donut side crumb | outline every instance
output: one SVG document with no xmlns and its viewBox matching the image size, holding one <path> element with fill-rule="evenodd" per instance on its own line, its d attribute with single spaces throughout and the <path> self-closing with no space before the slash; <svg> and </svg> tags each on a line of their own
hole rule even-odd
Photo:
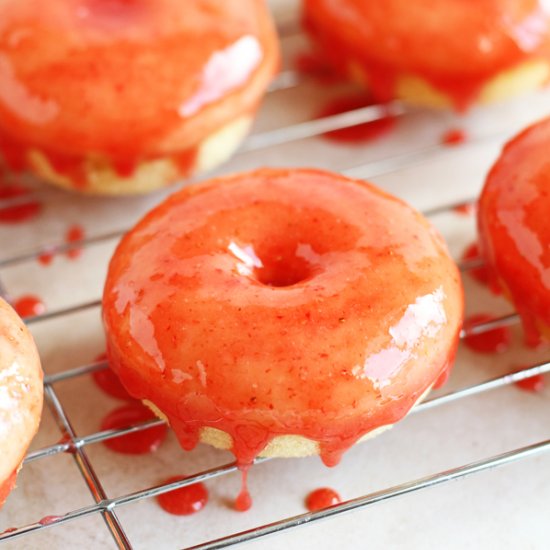
<svg viewBox="0 0 550 550">
<path fill-rule="evenodd" d="M 484 84 L 480 91 L 477 102 L 481 104 L 488 104 L 497 103 L 541 88 L 550 78 L 550 63 L 541 59 L 534 59 L 522 63 L 510 69 L 500 72 Z M 437 89 L 424 79 L 412 74 L 403 74 L 397 79 L 395 96 L 412 104 L 437 108 L 452 108 L 451 98 L 441 91 Z M 351 79 L 364 87 L 368 87 L 368 80 L 359 63 L 351 62 L 348 66 L 348 73 Z"/>
<path fill-rule="evenodd" d="M 169 155 L 151 160 L 140 162 L 131 176 L 121 178 L 108 160 L 91 155 L 83 159 L 86 185 L 81 187 L 69 177 L 56 171 L 44 153 L 37 149 L 32 149 L 27 153 L 28 161 L 34 172 L 41 178 L 53 184 L 68 190 L 89 194 L 113 195 L 144 194 L 166 187 L 182 179 L 177 164 Z M 252 123 L 252 116 L 239 116 L 203 140 L 198 147 L 195 165 L 190 176 L 210 170 L 227 160 L 238 148 L 248 133 Z"/>
</svg>

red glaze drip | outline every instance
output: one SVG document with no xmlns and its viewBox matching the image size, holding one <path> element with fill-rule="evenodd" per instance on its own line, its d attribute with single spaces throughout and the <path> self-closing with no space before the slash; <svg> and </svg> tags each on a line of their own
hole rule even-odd
<svg viewBox="0 0 550 550">
<path fill-rule="evenodd" d="M 69 227 L 66 232 L 65 237 L 65 242 L 68 244 L 74 243 L 83 240 L 85 236 L 85 232 L 82 226 L 75 224 Z M 66 254 L 68 258 L 72 259 L 76 259 L 80 257 L 82 253 L 82 247 L 75 247 L 68 250 Z"/>
<path fill-rule="evenodd" d="M 159 505 L 167 512 L 174 515 L 190 515 L 198 512 L 204 508 L 208 501 L 208 491 L 206 487 L 203 483 L 196 483 L 159 495 L 157 498 Z M 162 482 L 167 484 L 184 479 L 186 477 L 178 476 L 174 476 Z"/>
<path fill-rule="evenodd" d="M 470 335 L 464 338 L 465 345 L 475 352 L 488 354 L 495 353 L 502 353 L 508 349 L 511 343 L 511 332 L 508 326 L 496 328 L 476 335 Z M 494 316 L 483 313 L 470 316 L 466 319 L 464 323 L 465 330 L 474 325 L 492 320 Z"/>
<path fill-rule="evenodd" d="M 466 216 L 470 216 L 475 215 L 475 214 L 477 210 L 477 206 L 475 202 L 470 202 L 455 207 L 454 206 L 453 211 L 458 214 Z"/>
<path fill-rule="evenodd" d="M 111 263 L 104 294 L 103 307 L 109 362 L 132 397 L 149 400 L 163 411 L 184 449 L 193 449 L 205 428 L 215 428 L 229 434 L 238 464 L 244 468 L 278 435 L 295 433 L 318 442 L 324 464 L 334 465 L 351 445 L 373 429 L 398 421 L 451 364 L 462 319 L 462 292 L 456 267 L 429 225 L 407 206 L 366 184 L 316 170 L 263 170 L 186 188 L 161 205 L 123 239 Z M 400 293 L 387 292 L 389 283 L 399 285 Z M 426 357 L 426 339 L 434 345 Z M 395 220 L 392 232 L 387 231 L 388 220 Z"/>
<path fill-rule="evenodd" d="M 42 204 L 34 199 L 31 198 L 23 203 L 11 206 L 0 207 L 0 223 L 15 224 L 29 221 L 37 217 L 42 210 Z M 0 201 L 23 197 L 31 192 L 29 189 L 19 184 L 11 183 L 0 184 Z"/>
<path fill-rule="evenodd" d="M 78 242 L 85 238 L 85 232 L 82 226 L 76 224 L 69 226 L 65 234 L 65 243 L 69 244 Z M 37 259 L 40 264 L 44 266 L 49 266 L 53 261 L 56 255 L 55 251 L 48 251 L 46 250 L 39 255 Z M 74 260 L 80 257 L 83 251 L 82 247 L 75 246 L 66 252 L 67 257 Z"/>
<path fill-rule="evenodd" d="M 489 285 L 490 281 L 490 273 L 486 265 L 475 269 L 470 269 L 467 273 L 473 277 L 479 282 L 484 285 Z M 474 242 L 469 245 L 464 251 L 462 255 L 462 260 L 472 260 L 481 258 L 481 255 L 478 243 Z"/>
<path fill-rule="evenodd" d="M 114 158 L 112 160 L 113 168 L 120 178 L 128 178 L 132 177 L 137 167 L 137 163 L 136 159 Z M 190 166 L 188 169 L 190 170 Z"/>
<path fill-rule="evenodd" d="M 17 469 L 15 469 L 9 477 L 0 484 L 0 510 L 10 492 L 12 491 L 15 486 L 17 474 Z"/>
<path fill-rule="evenodd" d="M 178 154 L 174 154 L 171 158 L 174 164 L 178 167 L 180 174 L 185 175 L 189 175 L 192 171 L 195 164 L 198 151 L 195 147 L 184 151 Z"/>
<path fill-rule="evenodd" d="M 311 512 L 317 511 L 338 504 L 342 501 L 341 496 L 337 492 L 330 488 L 320 488 L 311 492 L 307 497 L 305 503 L 307 509 Z"/>
<path fill-rule="evenodd" d="M 167 426 L 161 425 L 104 441 L 103 444 L 113 451 L 124 454 L 144 454 L 156 451 L 160 446 L 166 437 L 167 433 Z M 101 424 L 101 430 L 120 429 L 148 420 L 157 418 L 152 411 L 140 403 L 134 403 L 115 409 L 104 418 Z"/>
<path fill-rule="evenodd" d="M 388 110 L 387 115 L 380 119 L 375 121 L 360 124 L 336 130 L 323 134 L 323 136 L 331 140 L 349 143 L 362 143 L 375 140 L 381 137 L 393 129 L 397 120 Z M 366 107 L 373 105 L 365 96 L 351 95 L 337 98 L 332 100 L 324 106 L 318 114 L 316 118 L 322 118 L 331 116 Z"/>
<path fill-rule="evenodd" d="M 467 139 L 467 135 L 465 131 L 461 129 L 451 129 L 445 132 L 441 138 L 441 143 L 445 145 L 454 146 L 459 145 L 465 143 Z"/>
<path fill-rule="evenodd" d="M 44 526 L 53 524 L 54 523 L 60 519 L 61 519 L 61 516 L 49 515 L 45 516 L 38 521 L 39 524 Z"/>
<path fill-rule="evenodd" d="M 533 59 L 549 59 L 548 18 L 541 0 L 506 1 L 500 0 L 482 0 L 466 3 L 462 0 L 435 2 L 431 0 L 387 0 L 383 3 L 360 0 L 305 0 L 304 21 L 307 30 L 330 63 L 344 72 L 350 72 L 350 65 L 354 64 L 353 78 L 367 85 L 379 101 L 386 101 L 396 96 L 399 79 L 404 76 L 417 76 L 449 98 L 457 110 L 464 110 L 475 101 L 484 85 L 500 73 Z"/>
<path fill-rule="evenodd" d="M 486 183 L 479 202 L 478 213 L 478 222 L 481 247 L 492 276 L 492 286 L 503 290 L 504 295 L 513 303 L 522 320 L 527 346 L 537 346 L 543 337 L 548 341 L 550 333 L 550 257 L 548 244 L 550 240 L 550 171 L 548 167 L 548 153 L 550 146 L 550 119 L 547 118 L 522 132 L 508 143 L 487 177 Z"/>
<path fill-rule="evenodd" d="M 34 169 L 37 160 L 29 155 L 33 149 L 43 154 L 54 171 L 66 177 L 75 188 L 83 189 L 87 186 L 90 163 L 110 167 L 123 178 L 131 176 L 140 162 L 164 158 L 172 159 L 180 171 L 179 176 L 187 176 L 193 168 L 198 147 L 217 130 L 238 117 L 252 114 L 279 63 L 277 38 L 267 9 L 262 0 L 199 0 L 183 5 L 172 0 L 109 1 L 85 0 L 49 0 L 47 12 L 35 17 L 42 4 L 37 0 L 6 0 L 0 6 L 0 59 L 0 155 L 12 169 Z"/>
<path fill-rule="evenodd" d="M 46 267 L 50 265 L 55 257 L 55 253 L 51 252 L 45 251 L 38 256 L 37 261 L 42 265 Z"/>
<path fill-rule="evenodd" d="M 514 384 L 522 390 L 533 393 L 537 393 L 543 391 L 545 387 L 545 377 L 541 373 L 536 375 L 519 381 Z"/>
<path fill-rule="evenodd" d="M 342 81 L 343 79 L 342 75 L 337 73 L 331 65 L 327 62 L 326 58 L 319 53 L 311 51 L 312 52 L 304 52 L 297 55 L 294 61 L 295 69 L 300 73 L 306 76 L 313 77 L 325 84 L 334 84 Z"/>
<path fill-rule="evenodd" d="M 84 160 L 81 156 L 69 155 L 55 151 L 50 150 L 46 147 L 42 147 L 42 151 L 47 158 L 49 163 L 53 170 L 59 174 L 68 178 L 77 189 L 85 189 L 87 185 L 87 180 L 86 169 Z"/>
<path fill-rule="evenodd" d="M 449 368 L 445 368 L 439 377 L 435 382 L 433 386 L 433 389 L 438 389 L 444 386 L 447 382 L 451 374 L 451 369 Z"/>
<path fill-rule="evenodd" d="M 235 500 L 234 507 L 236 511 L 243 512 L 247 511 L 251 508 L 252 504 L 252 499 L 250 493 L 248 489 L 248 474 L 249 466 L 241 466 L 240 468 L 242 477 L 241 484 L 241 489 L 238 495 Z"/>
<path fill-rule="evenodd" d="M 24 318 L 29 317 L 33 317 L 45 313 L 46 309 L 44 302 L 38 297 L 34 295 L 24 295 L 14 301 L 13 306 L 16 311 L 20 317 Z"/>
<path fill-rule="evenodd" d="M 22 147 L 13 140 L 8 140 L 7 136 L 0 132 L 0 167 L 2 167 L 3 163 L 13 172 L 20 172 L 26 169 L 28 165 L 26 153 Z"/>
<path fill-rule="evenodd" d="M 115 398 L 123 400 L 133 400 L 132 398 L 125 389 L 116 375 L 110 368 L 106 368 L 93 372 L 92 376 L 96 384 L 107 394 Z M 97 356 L 94 360 L 94 362 L 102 362 L 107 360 L 107 354 L 104 353 Z"/>
</svg>

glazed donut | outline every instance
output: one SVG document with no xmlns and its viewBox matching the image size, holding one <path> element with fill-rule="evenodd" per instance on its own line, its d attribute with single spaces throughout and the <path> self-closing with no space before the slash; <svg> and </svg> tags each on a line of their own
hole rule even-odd
<svg viewBox="0 0 550 550">
<path fill-rule="evenodd" d="M 548 267 L 548 246 L 550 242 L 549 212 L 550 208 L 550 172 L 548 158 L 550 147 L 550 117 L 524 130 L 508 143 L 487 177 L 478 205 L 478 225 L 482 255 L 488 266 L 493 288 L 502 290 L 515 306 L 523 322 L 527 344 L 537 345 L 542 335 L 550 339 L 550 273 Z"/>
<path fill-rule="evenodd" d="M 488 103 L 501 100 L 539 87 L 547 82 L 550 74 L 550 30 L 547 4 L 542 0 L 448 0 L 435 2 L 431 0 L 304 0 L 304 25 L 325 58 L 341 71 L 370 90 L 379 101 L 401 98 L 412 103 L 463 110 L 475 103 Z"/>
<path fill-rule="evenodd" d="M 225 160 L 234 152 L 248 131 L 255 111 L 267 86 L 279 64 L 278 43 L 270 15 L 263 0 L 48 0 L 46 8 L 40 0 L 0 0 L 0 156 L 13 169 L 29 169 L 48 181 L 66 188 L 88 193 L 118 194 L 147 192 L 211 168 Z"/>
<path fill-rule="evenodd" d="M 9 493 L 15 485 L 16 477 L 27 449 L 38 428 L 41 415 L 43 395 L 42 374 L 39 357 L 33 340 L 28 330 L 12 308 L 0 297 L 0 507 L 3 505 Z"/>
<path fill-rule="evenodd" d="M 124 237 L 111 260 L 103 296 L 103 316 L 110 364 L 132 397 L 144 400 L 170 423 L 185 450 L 193 448 L 199 440 L 233 451 L 239 464 L 248 464 L 257 456 L 299 456 L 318 453 L 326 464 L 335 464 L 343 452 L 360 439 L 400 420 L 435 383 L 444 379 L 453 360 L 463 313 L 463 296 L 459 275 L 440 236 L 422 216 L 404 203 L 369 184 L 322 171 L 302 169 L 265 169 L 186 187 L 153 210 Z"/>
</svg>

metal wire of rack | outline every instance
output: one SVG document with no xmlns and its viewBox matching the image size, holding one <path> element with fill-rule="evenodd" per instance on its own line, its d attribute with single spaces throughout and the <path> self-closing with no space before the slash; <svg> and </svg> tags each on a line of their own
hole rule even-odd
<svg viewBox="0 0 550 550">
<path fill-rule="evenodd" d="M 24 462 L 29 463 L 62 453 L 71 454 L 86 485 L 94 499 L 94 504 L 73 510 L 63 515 L 0 532 L 0 543 L 51 528 L 91 515 L 101 515 L 118 547 L 131 549 L 132 545 L 117 514 L 118 508 L 198 482 L 207 481 L 236 472 L 238 467 L 233 463 L 198 472 L 179 481 L 149 487 L 114 498 L 108 497 L 87 453 L 87 446 L 162 424 L 162 420 L 152 420 L 129 426 L 123 429 L 99 431 L 86 436 L 79 436 L 74 429 L 55 388 L 58 383 L 84 376 L 108 367 L 105 361 L 75 366 L 65 371 L 45 376 L 44 383 L 46 402 L 63 436 L 60 442 L 28 453 Z M 301 514 L 196 545 L 193 549 L 215 549 L 228 547 L 358 510 L 410 493 L 512 463 L 550 450 L 550 438 L 534 444 L 514 449 L 448 470 L 438 472 L 350 500 L 320 511 Z M 257 151 L 292 141 L 314 137 L 326 132 L 380 119 L 387 115 L 387 107 L 375 105 L 337 115 L 320 118 L 249 136 L 240 152 Z M 529 366 L 523 370 L 489 379 L 428 400 L 418 405 L 410 414 L 416 414 L 476 395 L 499 389 L 534 376 L 550 372 L 550 361 Z M 344 170 L 347 175 L 363 178 L 403 169 L 446 150 L 440 143 Z M 0 259 L 0 269 L 36 260 L 45 251 L 58 253 L 118 239 L 124 233 L 123 229 L 68 243 L 53 242 Z M 29 325 L 43 322 L 100 306 L 100 299 L 95 299 L 23 319 Z M 519 322 L 518 316 L 513 313 L 467 327 L 461 331 L 461 338 Z M 300 85 L 304 78 L 290 69 L 281 73 L 270 89 L 271 93 Z M 472 197 L 458 203 L 440 205 L 423 213 L 429 217 L 435 217 L 474 202 Z M 0 208 L 16 205 L 29 200 L 28 196 L 0 200 Z M 460 263 L 461 272 L 481 266 L 481 260 L 469 260 Z M 410 111 L 398 102 L 391 106 L 395 116 L 405 116 Z M 476 146 L 480 140 L 491 139 L 499 135 L 491 133 L 466 144 L 464 147 Z M 9 297 L 9 291 L 0 279 L 0 295 Z M 259 458 L 255 464 L 261 464 L 271 459 Z M 47 197 L 48 191 L 34 192 Z"/>
</svg>

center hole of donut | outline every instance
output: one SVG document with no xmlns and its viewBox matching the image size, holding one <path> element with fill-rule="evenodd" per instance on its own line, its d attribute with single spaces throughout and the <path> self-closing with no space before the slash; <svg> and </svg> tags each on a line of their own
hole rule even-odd
<svg viewBox="0 0 550 550">
<path fill-rule="evenodd" d="M 299 283 L 311 277 L 312 273 L 312 268 L 309 262 L 303 258 L 293 255 L 280 255 L 261 258 L 263 266 L 254 270 L 255 278 L 262 284 L 273 287 L 288 287 Z"/>
<path fill-rule="evenodd" d="M 295 285 L 312 277 L 316 271 L 315 265 L 318 264 L 318 256 L 309 244 L 294 245 L 290 243 L 280 244 L 271 244 L 267 246 L 240 245 L 232 241 L 228 247 L 228 251 L 238 260 L 236 267 L 239 274 L 256 279 L 259 283 L 272 287 L 287 287 Z"/>
</svg>

